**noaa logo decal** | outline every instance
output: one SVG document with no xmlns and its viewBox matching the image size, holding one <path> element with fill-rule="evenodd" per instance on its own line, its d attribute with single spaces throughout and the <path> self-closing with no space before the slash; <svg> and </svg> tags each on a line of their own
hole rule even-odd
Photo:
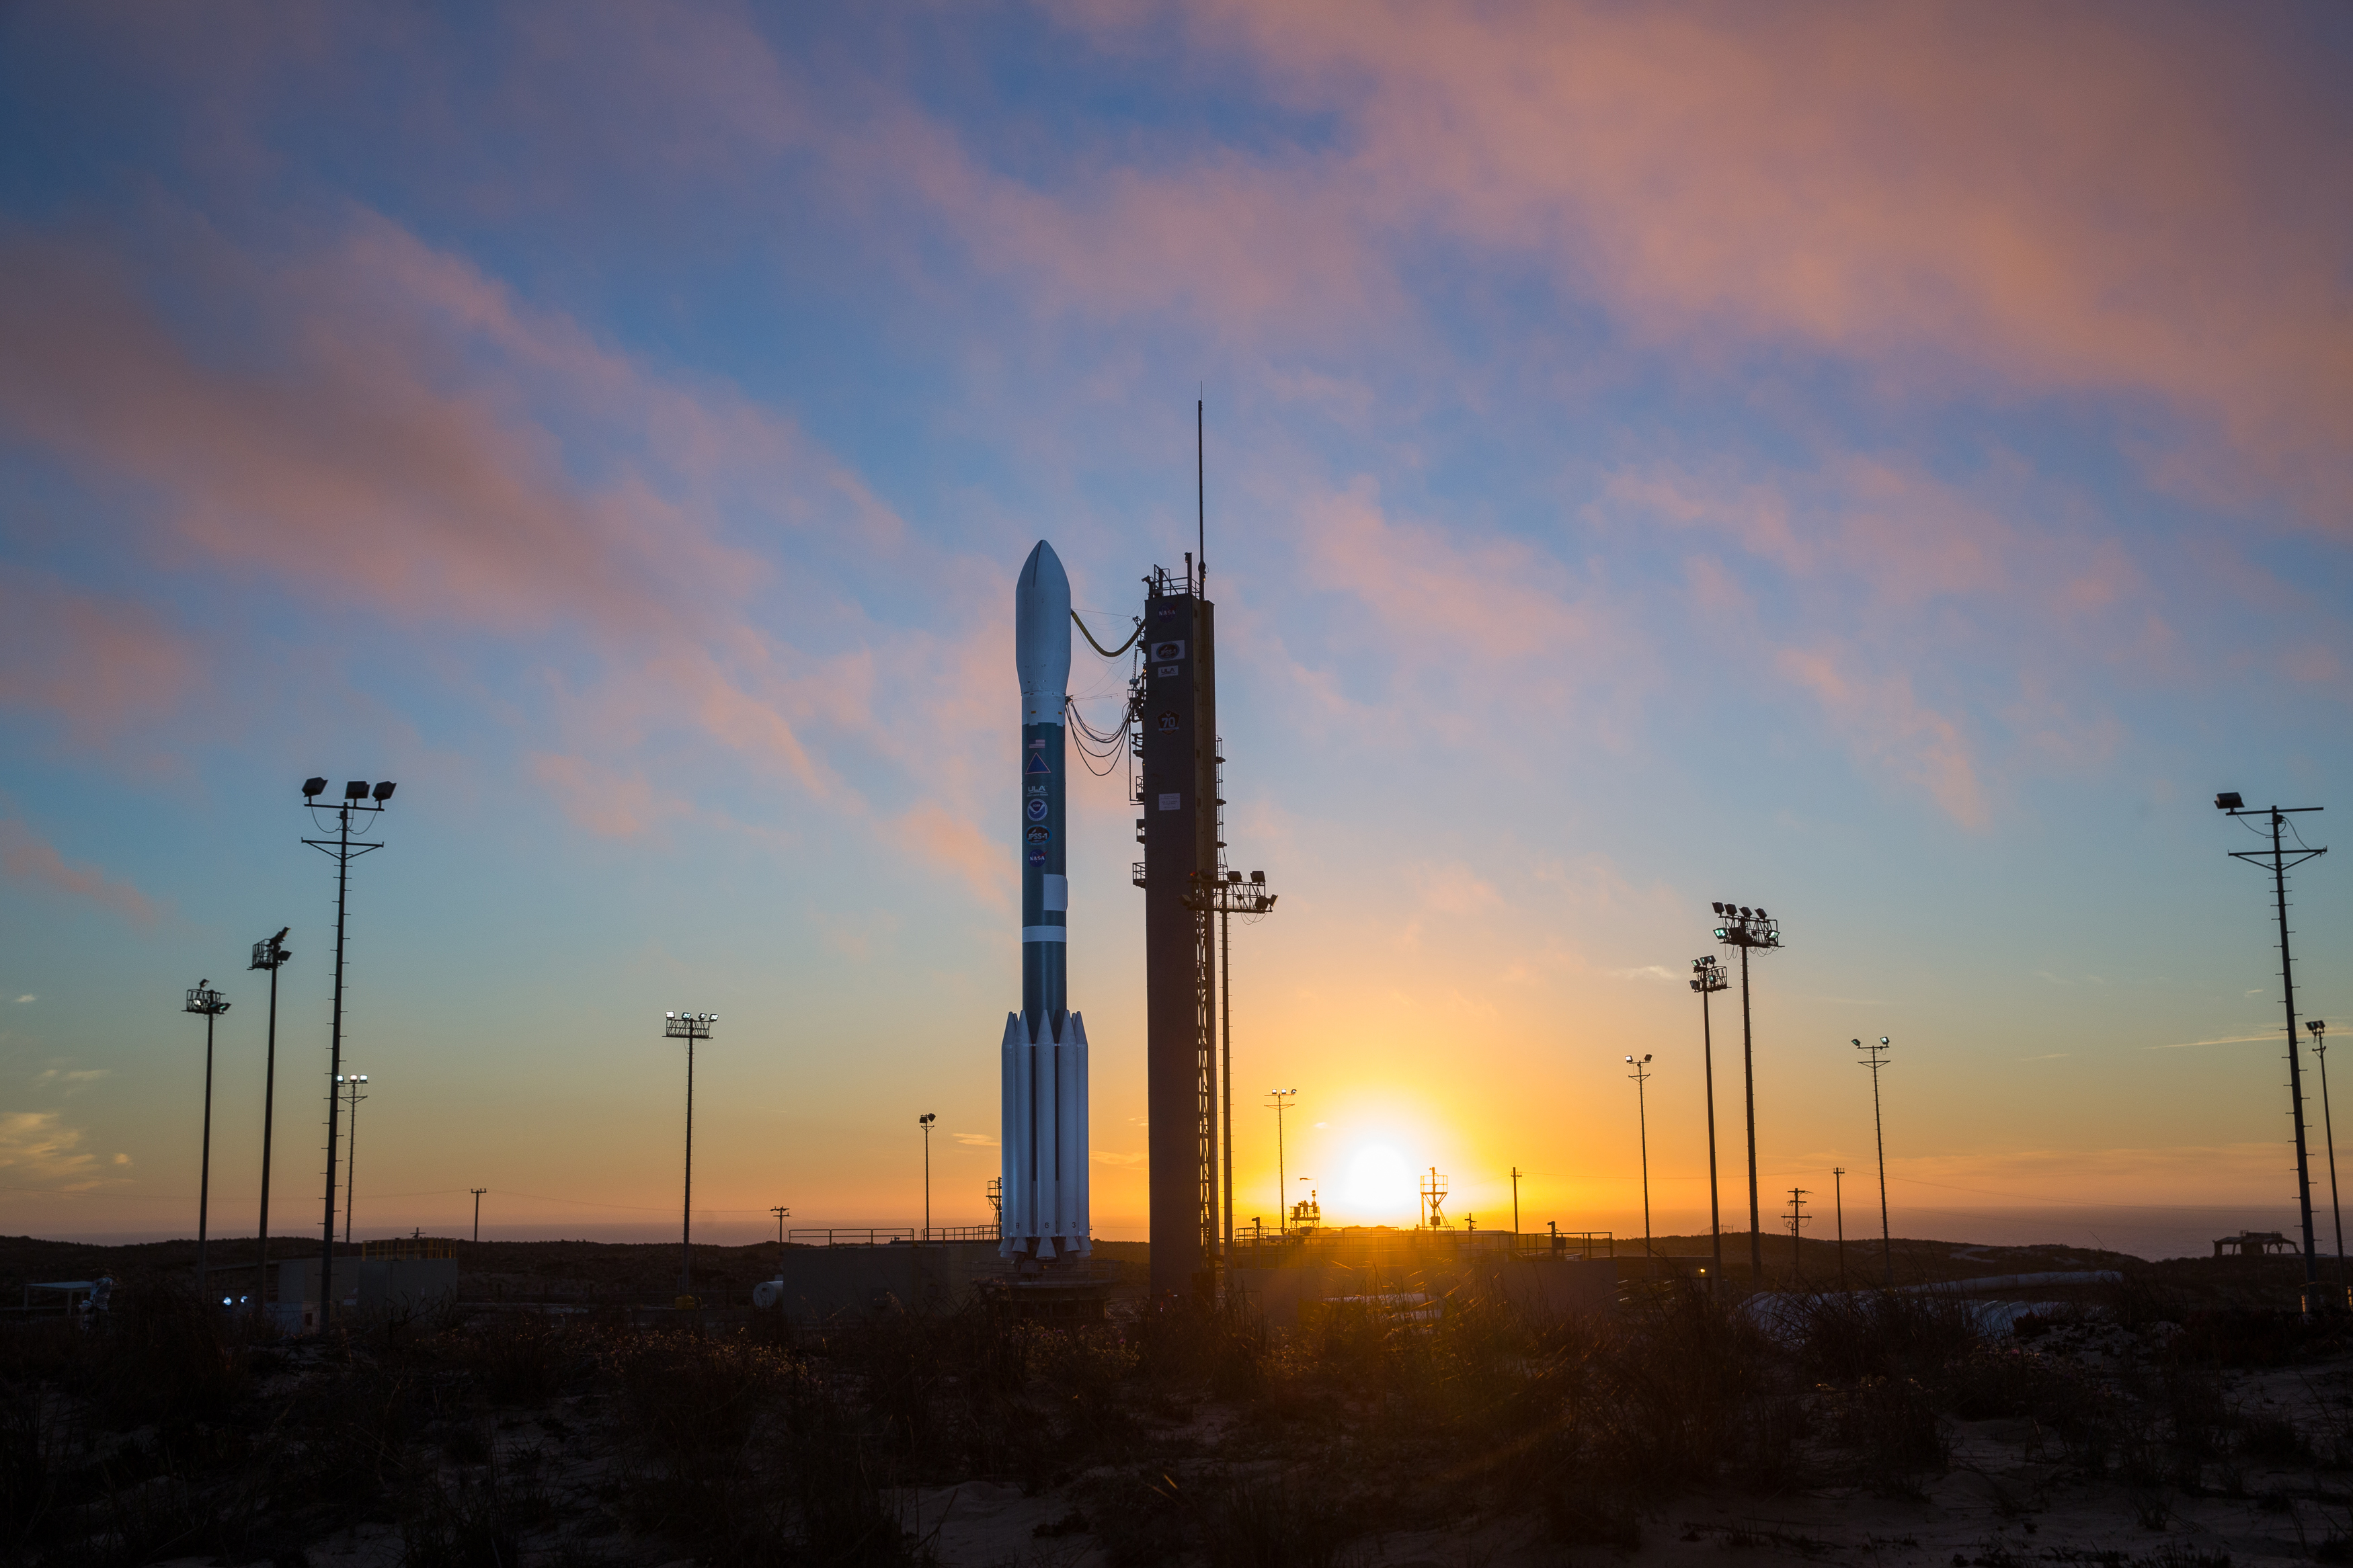
<svg viewBox="0 0 2353 1568">
<path fill-rule="evenodd" d="M 1028 818 L 1033 822 L 1043 822 L 1048 816 L 1050 807 L 1046 799 L 1033 797 L 1028 801 L 1026 808 Z"/>
</svg>

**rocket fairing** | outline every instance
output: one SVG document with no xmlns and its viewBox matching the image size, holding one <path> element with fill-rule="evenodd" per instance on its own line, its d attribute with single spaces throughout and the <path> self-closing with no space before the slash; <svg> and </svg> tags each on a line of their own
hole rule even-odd
<svg viewBox="0 0 2353 1568">
<path fill-rule="evenodd" d="M 1068 912 L 1065 705 L 1071 655 L 1071 596 L 1067 575 L 1050 544 L 1040 541 L 1018 574 L 1016 597 L 1016 661 L 1021 693 L 1022 1009 L 1008 1017 L 1002 1045 L 1002 1255 L 1046 1258 L 1089 1252 L 1087 1045 L 1082 1018 L 1068 1009 Z"/>
</svg>

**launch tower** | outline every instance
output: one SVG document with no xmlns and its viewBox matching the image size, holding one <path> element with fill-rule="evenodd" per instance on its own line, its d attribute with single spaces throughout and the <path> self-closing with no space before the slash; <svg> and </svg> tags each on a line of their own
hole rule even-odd
<svg viewBox="0 0 2353 1568">
<path fill-rule="evenodd" d="M 1213 607 L 1190 553 L 1181 580 L 1158 568 L 1147 581 L 1138 713 L 1138 832 L 1145 853 L 1136 879 L 1145 890 L 1147 958 L 1147 1066 L 1151 1293 L 1211 1298 L 1218 1258 L 1216 1023 L 1211 915 L 1202 896 L 1219 876 L 1220 826 Z"/>
</svg>

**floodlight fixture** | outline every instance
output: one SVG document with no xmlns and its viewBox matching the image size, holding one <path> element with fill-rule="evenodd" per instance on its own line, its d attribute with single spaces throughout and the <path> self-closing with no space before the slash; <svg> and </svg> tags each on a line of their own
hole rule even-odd
<svg viewBox="0 0 2353 1568">
<path fill-rule="evenodd" d="M 1264 886 L 1266 879 L 1266 876 L 1262 869 L 1254 869 L 1250 874 L 1250 880 L 1253 885 Z"/>
<path fill-rule="evenodd" d="M 364 780 L 348 781 L 344 787 L 344 798 L 348 801 L 360 801 L 367 798 L 370 787 L 368 782 Z"/>
<path fill-rule="evenodd" d="M 2221 792 L 2215 796 L 2215 805 L 2218 809 L 2228 811 L 2241 810 L 2244 808 L 2243 799 L 2240 792 Z"/>
<path fill-rule="evenodd" d="M 323 792 L 327 785 L 327 780 L 322 777 L 314 776 L 306 780 L 302 786 L 302 793 L 306 799 L 314 798 Z"/>
</svg>

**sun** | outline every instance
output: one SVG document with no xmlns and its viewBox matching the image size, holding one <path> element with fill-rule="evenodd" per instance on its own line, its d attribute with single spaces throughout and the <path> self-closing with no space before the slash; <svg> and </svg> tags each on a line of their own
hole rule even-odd
<svg viewBox="0 0 2353 1568">
<path fill-rule="evenodd" d="M 1378 1223 L 1399 1220 L 1417 1212 L 1419 1194 L 1414 1170 L 1394 1148 L 1385 1143 L 1371 1143 L 1359 1148 L 1351 1158 L 1346 1170 L 1345 1195 L 1351 1208 Z"/>
</svg>

